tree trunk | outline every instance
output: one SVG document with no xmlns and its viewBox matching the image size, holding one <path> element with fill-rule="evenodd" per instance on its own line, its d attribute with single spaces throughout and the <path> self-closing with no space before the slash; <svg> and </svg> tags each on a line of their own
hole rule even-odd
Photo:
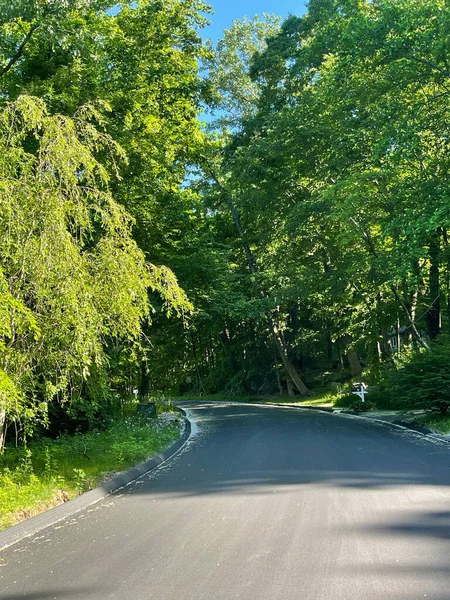
<svg viewBox="0 0 450 600">
<path fill-rule="evenodd" d="M 283 388 L 279 371 L 278 365 L 276 365 L 275 368 L 276 379 L 279 392 L 279 396 L 283 396 Z"/>
<path fill-rule="evenodd" d="M 400 325 L 400 321 L 398 317 L 397 316 L 397 320 L 395 329 L 396 335 L 397 351 L 397 355 L 399 358 L 401 351 L 401 342 Z"/>
<path fill-rule="evenodd" d="M 381 335 L 382 343 L 378 343 L 378 351 L 379 359 L 392 359 L 392 348 L 389 335 L 389 329 L 386 324 L 383 318 L 383 306 L 384 300 L 382 292 L 378 291 L 376 298 L 376 306 L 378 318 L 378 323 L 379 331 Z"/>
<path fill-rule="evenodd" d="M 414 291 L 410 292 L 407 289 L 406 284 L 404 284 L 404 290 L 403 295 L 405 304 L 411 316 L 411 320 L 415 322 L 418 301 L 419 299 L 419 286 Z M 407 345 L 411 342 L 412 337 L 412 329 L 408 328 L 405 333 L 404 338 L 404 344 Z M 420 271 L 419 267 L 416 263 L 413 268 L 413 271 L 417 276 L 419 280 L 420 275 Z"/>
<path fill-rule="evenodd" d="M 288 377 L 287 379 L 287 386 L 288 396 L 290 397 L 294 397 L 294 394 L 293 383 Z"/>
<path fill-rule="evenodd" d="M 333 359 L 333 351 L 332 330 L 332 325 L 330 320 L 327 320 L 326 338 L 327 352 L 327 357 L 330 362 L 331 363 Z"/>
<path fill-rule="evenodd" d="M 388 359 L 391 359 L 393 354 L 391 342 L 388 329 L 384 324 L 381 329 L 382 337 L 383 341 L 382 350 L 382 355 Z"/>
<path fill-rule="evenodd" d="M 6 411 L 5 409 L 0 407 L 0 455 L 5 445 L 6 429 Z"/>
<path fill-rule="evenodd" d="M 303 396 L 310 396 L 311 394 L 308 388 L 303 382 L 289 358 L 282 338 L 275 322 L 269 317 L 268 317 L 277 349 L 281 358 L 285 369 L 299 392 Z"/>
<path fill-rule="evenodd" d="M 0 405 L 0 454 L 2 453 L 4 446 L 5 448 L 6 438 L 6 431 L 8 428 L 8 424 L 6 420 L 6 408 L 2 408 Z"/>
<path fill-rule="evenodd" d="M 444 228 L 443 233 L 443 238 L 445 250 L 446 260 L 446 282 L 447 304 L 446 308 L 447 318 L 447 323 L 448 333 L 450 333 L 450 247 L 449 243 L 448 234 Z"/>
<path fill-rule="evenodd" d="M 359 377 L 362 373 L 362 367 L 359 360 L 357 353 L 354 349 L 349 348 L 346 353 L 350 366 L 352 378 Z"/>
<path fill-rule="evenodd" d="M 236 209 L 232 198 L 228 191 L 222 184 L 213 171 L 209 168 L 209 173 L 222 192 L 225 201 L 229 209 L 246 255 L 250 271 L 253 275 L 258 272 L 258 267 L 249 244 L 247 240 L 241 224 L 239 214 Z M 270 329 L 273 335 L 278 352 L 285 368 L 299 392 L 303 396 L 307 396 L 311 395 L 309 390 L 301 379 L 289 358 L 283 341 L 276 324 L 268 313 L 266 316 L 269 323 Z M 261 294 L 264 298 L 264 292 L 261 291 Z"/>
<path fill-rule="evenodd" d="M 362 373 L 362 367 L 359 360 L 358 356 L 353 346 L 352 340 L 350 336 L 345 336 L 344 342 L 347 347 L 346 354 L 348 360 L 350 365 L 351 372 L 352 378 L 359 377 Z"/>
<path fill-rule="evenodd" d="M 440 294 L 440 279 L 439 274 L 440 252 L 440 230 L 436 230 L 430 239 L 429 248 L 430 266 L 429 287 L 431 303 L 427 313 L 427 321 L 431 339 L 435 339 L 439 335 L 441 327 Z"/>
<path fill-rule="evenodd" d="M 147 362 L 146 360 L 141 360 L 141 374 L 139 388 L 139 398 L 141 402 L 145 402 L 148 400 L 150 384 L 150 379 Z"/>
<path fill-rule="evenodd" d="M 191 330 L 190 334 L 192 346 L 193 356 L 199 385 L 200 389 L 203 394 L 205 393 L 198 363 L 196 348 L 194 337 Z"/>
</svg>

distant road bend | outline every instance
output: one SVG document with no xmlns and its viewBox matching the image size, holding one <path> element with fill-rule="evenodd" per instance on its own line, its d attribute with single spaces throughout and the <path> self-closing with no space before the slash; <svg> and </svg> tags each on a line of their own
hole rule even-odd
<svg viewBox="0 0 450 600">
<path fill-rule="evenodd" d="M 110 600 L 379 600 L 450 600 L 450 449 L 415 434 L 376 423 L 313 411 L 208 402 L 183 404 L 193 422 L 193 436 L 181 450 L 159 468 L 97 504 L 0 552 L 0 599 L 11 600 Z"/>
</svg>

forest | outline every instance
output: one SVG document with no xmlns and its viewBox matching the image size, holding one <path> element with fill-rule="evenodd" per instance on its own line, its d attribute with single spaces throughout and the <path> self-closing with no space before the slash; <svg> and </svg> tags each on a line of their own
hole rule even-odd
<svg viewBox="0 0 450 600">
<path fill-rule="evenodd" d="M 266 14 L 235 21 L 217 44 L 203 41 L 202 31 L 213 9 L 199 0 L 0 0 L 0 447 L 36 436 L 95 429 L 127 405 L 155 397 L 313 397 L 325 391 L 345 393 L 354 381 L 367 381 L 373 404 L 384 408 L 408 406 L 446 411 L 450 402 L 450 15 L 447 0 L 311 0 L 304 15 L 282 19 Z"/>
</svg>

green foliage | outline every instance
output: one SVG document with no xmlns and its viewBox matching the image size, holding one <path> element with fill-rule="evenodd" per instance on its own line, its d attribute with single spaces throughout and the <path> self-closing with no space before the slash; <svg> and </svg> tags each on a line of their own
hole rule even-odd
<svg viewBox="0 0 450 600">
<path fill-rule="evenodd" d="M 93 153 L 113 142 L 90 124 L 95 112 L 87 107 L 74 119 L 49 115 L 44 104 L 36 99 L 24 96 L 3 108 L 0 114 L 0 203 L 2 207 L 0 222 L 1 253 L 0 257 L 3 327 L 0 333 L 0 352 L 3 369 L 2 384 L 8 386 L 6 409 L 10 419 L 16 418 L 19 399 L 36 412 L 45 410 L 45 402 L 76 398 L 96 371 L 107 366 L 103 346 L 105 338 L 138 340 L 141 320 L 149 314 L 147 291 L 149 285 L 161 290 L 162 284 L 145 265 L 144 256 L 131 237 L 131 220 L 122 207 L 114 201 L 107 187 L 108 175 Z M 91 389 L 93 402 L 103 391 Z"/>
<path fill-rule="evenodd" d="M 161 420 L 148 423 L 134 416 L 121 420 L 117 420 L 105 431 L 94 431 L 73 436 L 64 435 L 55 440 L 44 438 L 32 442 L 28 448 L 6 448 L 0 459 L 0 530 L 56 504 L 74 497 L 80 493 L 96 486 L 106 476 L 116 471 L 122 471 L 138 463 L 163 450 L 179 437 L 179 425 L 172 420 L 167 422 Z"/>
<path fill-rule="evenodd" d="M 172 0 L 165 3 L 149 0 L 121 3 L 118 11 L 109 11 L 117 3 L 99 0 L 77 0 L 73 2 L 15 1 L 0 6 L 0 80 L 2 87 L 0 117 L 0 449 L 3 444 L 3 424 L 13 422 L 29 435 L 46 419 L 48 402 L 65 408 L 51 411 L 50 419 L 65 421 L 64 413 L 82 427 L 95 425 L 99 414 L 109 415 L 117 393 L 127 396 L 139 383 L 141 357 L 148 353 L 150 316 L 158 311 L 183 317 L 184 323 L 192 307 L 171 269 L 162 265 L 160 246 L 178 234 L 177 214 L 188 193 L 177 190 L 184 177 L 187 158 L 198 144 L 200 127 L 195 117 L 202 93 L 197 62 L 204 51 L 196 30 L 206 22 L 198 12 L 206 8 L 201 2 Z"/>
<path fill-rule="evenodd" d="M 401 407 L 423 409 L 435 409 L 445 414 L 450 406 L 450 372 L 448 367 L 450 359 L 450 340 L 448 336 L 441 335 L 436 341 L 432 343 L 430 352 L 420 351 L 414 352 L 411 357 L 400 364 L 398 368 L 390 373 L 387 379 L 387 387 L 393 402 L 396 406 Z"/>
<path fill-rule="evenodd" d="M 366 397 L 368 402 L 378 409 L 395 410 L 392 403 L 392 397 L 390 392 L 385 385 L 381 385 L 377 390 L 373 390 L 369 387 L 368 393 Z"/>
<path fill-rule="evenodd" d="M 239 32 L 251 31 L 250 23 L 239 23 L 225 34 L 215 53 L 216 76 L 215 84 L 224 104 L 233 100 L 238 119 L 233 122 L 233 136 L 215 137 L 203 154 L 204 179 L 196 186 L 210 211 L 211 235 L 229 248 L 229 261 L 242 278 L 237 287 L 248 299 L 264 297 L 264 309 L 257 315 L 230 313 L 221 331 L 233 331 L 235 344 L 224 344 L 227 357 L 218 343 L 202 343 L 201 338 L 221 335 L 215 320 L 199 329 L 203 383 L 209 389 L 225 379 L 242 384 L 258 379 L 260 387 L 266 385 L 267 371 L 273 375 L 270 385 L 285 388 L 288 377 L 277 361 L 261 315 L 268 310 L 279 324 L 291 361 L 306 372 L 318 373 L 347 367 L 346 358 L 352 358 L 354 376 L 364 367 L 377 371 L 394 360 L 391 343 L 396 326 L 404 332 L 401 342 L 407 347 L 413 340 L 427 347 L 425 330 L 432 339 L 439 333 L 441 309 L 448 297 L 449 233 L 449 174 L 448 127 L 448 62 L 444 51 L 450 24 L 445 2 L 401 0 L 346 2 L 339 0 L 312 0 L 304 17 L 290 17 L 265 40 L 258 39 L 259 52 L 250 60 L 241 61 Z M 254 253 L 258 274 L 249 275 L 242 237 Z M 233 232 L 233 217 L 223 191 L 232 200 L 243 234 Z M 246 97 L 231 93 L 236 80 L 240 81 Z M 233 306 L 238 294 L 229 294 L 223 305 Z M 220 81 L 229 73 L 229 89 Z M 242 48 L 251 39 L 242 34 Z M 249 103 L 249 92 L 255 96 L 255 103 Z M 450 322 L 447 310 L 444 327 Z M 260 368 L 253 368 L 258 357 Z"/>
<path fill-rule="evenodd" d="M 258 85 L 250 78 L 250 69 L 253 57 L 267 48 L 267 39 L 279 33 L 281 19 L 275 15 L 263 14 L 261 18 L 258 14 L 252 19 L 244 18 L 233 22 L 230 29 L 224 31 L 224 35 L 215 48 L 211 46 L 211 51 L 205 60 L 208 82 L 215 94 L 213 105 L 213 113 L 219 109 L 222 114 L 217 119 L 213 119 L 212 127 L 224 130 L 242 126 L 243 119 L 247 118 L 255 113 L 259 96 Z"/>
<path fill-rule="evenodd" d="M 347 393 L 338 396 L 333 404 L 337 408 L 353 409 L 353 407 L 362 403 L 358 397 L 351 393 Z"/>
<path fill-rule="evenodd" d="M 443 434 L 450 434 L 450 416 L 436 413 L 417 416 L 415 416 L 414 421 L 419 424 L 438 433 Z"/>
<path fill-rule="evenodd" d="M 39 420 L 85 430 L 107 420 L 137 392 L 142 398 L 166 389 L 175 392 L 286 395 L 291 382 L 289 363 L 313 385 L 371 370 L 373 381 L 397 360 L 392 351 L 393 334 L 406 347 L 439 336 L 442 311 L 444 328 L 448 326 L 450 244 L 448 59 L 449 13 L 443 0 L 312 0 L 302 18 L 291 16 L 282 24 L 270 14 L 235 22 L 215 48 L 202 43 L 197 31 L 204 25 L 205 4 L 198 0 L 144 0 L 116 3 L 105 0 L 45 1 L 13 0 L 0 8 L 0 208 L 0 419 L 18 422 L 31 434 Z M 382 389 L 369 396 L 380 407 L 389 407 L 398 400 Z M 208 104 L 213 121 L 204 127 L 197 116 Z M 445 388 L 441 373 L 426 387 Z"/>
<path fill-rule="evenodd" d="M 338 398 L 334 406 L 337 408 L 341 408 L 350 410 L 359 413 L 368 412 L 376 408 L 375 403 L 371 400 L 367 396 L 364 402 L 359 398 L 352 394 L 348 394 Z"/>
</svg>

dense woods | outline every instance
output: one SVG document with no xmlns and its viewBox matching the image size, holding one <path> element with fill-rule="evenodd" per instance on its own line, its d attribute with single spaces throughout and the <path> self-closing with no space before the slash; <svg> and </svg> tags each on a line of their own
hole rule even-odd
<svg viewBox="0 0 450 600">
<path fill-rule="evenodd" d="M 318 386 L 364 378 L 372 384 L 420 388 L 430 372 L 419 401 L 447 403 L 450 394 L 445 366 L 450 353 L 450 209 L 449 184 L 450 14 L 446 0 L 311 0 L 305 15 L 282 20 L 269 15 L 236 21 L 216 47 L 200 38 L 210 8 L 197 0 L 119 2 L 95 0 L 11 0 L 0 4 L 0 447 L 13 424 L 23 435 L 50 426 L 89 428 L 135 396 L 224 393 L 310 396 Z"/>
</svg>

